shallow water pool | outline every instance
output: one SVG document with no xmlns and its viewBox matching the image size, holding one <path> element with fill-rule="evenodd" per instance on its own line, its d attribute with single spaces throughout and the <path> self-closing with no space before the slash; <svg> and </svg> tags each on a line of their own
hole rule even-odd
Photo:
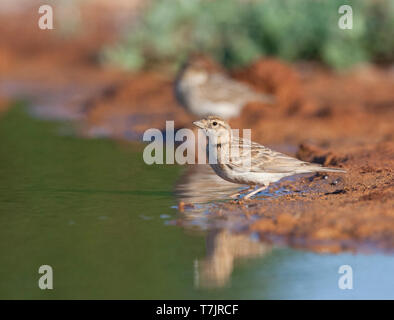
<svg viewBox="0 0 394 320">
<path fill-rule="evenodd" d="M 323 255 L 286 248 L 276 248 L 244 235 L 233 234 L 225 228 L 210 229 L 181 223 L 186 219 L 174 207 L 177 201 L 173 191 L 184 169 L 176 165 L 148 166 L 142 160 L 143 145 L 100 139 L 81 139 L 69 134 L 72 130 L 71 124 L 31 119 L 21 106 L 16 106 L 0 118 L 0 298 L 5 299 L 179 299 L 314 299 L 394 298 L 394 257 L 380 254 L 368 255 Z M 341 290 L 338 286 L 339 275 L 338 268 L 342 265 L 350 265 L 353 270 L 353 290 Z M 50 265 L 53 269 L 53 290 L 41 290 L 38 286 L 40 265 Z M 210 286 L 203 280 L 210 279 Z"/>
</svg>

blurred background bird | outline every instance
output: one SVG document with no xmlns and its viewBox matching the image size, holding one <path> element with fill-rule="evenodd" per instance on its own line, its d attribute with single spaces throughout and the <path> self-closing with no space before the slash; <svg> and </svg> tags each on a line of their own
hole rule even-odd
<svg viewBox="0 0 394 320">
<path fill-rule="evenodd" d="M 175 84 L 175 95 L 179 103 L 190 113 L 199 117 L 205 117 L 209 115 L 216 115 L 221 117 L 227 119 L 239 116 L 242 109 L 248 102 L 259 102 L 271 104 L 274 103 L 275 98 L 271 95 L 258 92 L 248 85 L 231 78 L 222 70 L 217 67 L 211 60 L 203 56 L 191 56 L 187 61 L 180 69 L 176 77 Z"/>
</svg>

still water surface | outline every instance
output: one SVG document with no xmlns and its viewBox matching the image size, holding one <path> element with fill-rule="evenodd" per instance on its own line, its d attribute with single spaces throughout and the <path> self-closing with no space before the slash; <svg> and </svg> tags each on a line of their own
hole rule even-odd
<svg viewBox="0 0 394 320">
<path fill-rule="evenodd" d="M 323 255 L 287 248 L 274 248 L 241 236 L 235 236 L 225 230 L 210 230 L 180 226 L 183 218 L 174 207 L 177 203 L 173 191 L 184 169 L 178 166 L 146 166 L 142 159 L 143 145 L 124 143 L 103 139 L 80 139 L 66 133 L 72 130 L 68 124 L 46 122 L 29 117 L 21 107 L 16 107 L 0 118 L 0 299 L 77 299 L 81 298 L 138 299 L 311 299 L 394 298 L 394 257 L 379 254 L 369 255 Z M 45 264 L 52 266 L 54 271 L 54 289 L 45 291 L 38 288 L 38 267 Z M 339 290 L 338 285 L 338 267 L 344 263 L 353 267 L 353 290 Z M 230 251 L 226 246 L 244 248 L 236 253 Z M 207 275 L 212 281 L 210 287 L 203 284 Z"/>
</svg>

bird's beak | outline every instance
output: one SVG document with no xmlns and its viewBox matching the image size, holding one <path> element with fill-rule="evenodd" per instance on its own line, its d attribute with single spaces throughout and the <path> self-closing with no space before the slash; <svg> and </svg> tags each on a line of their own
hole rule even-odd
<svg viewBox="0 0 394 320">
<path fill-rule="evenodd" d="M 204 125 L 202 121 L 200 120 L 198 121 L 194 121 L 193 124 L 200 128 L 204 129 Z"/>
</svg>

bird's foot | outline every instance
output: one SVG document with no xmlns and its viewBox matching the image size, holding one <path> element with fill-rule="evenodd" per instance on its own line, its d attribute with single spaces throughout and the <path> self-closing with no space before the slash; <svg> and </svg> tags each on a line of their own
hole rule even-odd
<svg viewBox="0 0 394 320">
<path fill-rule="evenodd" d="M 230 195 L 229 196 L 230 198 L 235 199 L 242 194 L 239 192 L 238 192 Z"/>
<path fill-rule="evenodd" d="M 269 186 L 264 185 L 264 186 L 258 188 L 249 193 L 243 197 L 243 200 L 247 200 L 251 198 L 254 195 L 267 188 Z"/>
<path fill-rule="evenodd" d="M 230 198 L 235 199 L 237 198 L 241 195 L 246 193 L 253 189 L 255 187 L 251 187 L 249 188 L 244 190 L 236 193 L 229 196 Z"/>
</svg>

